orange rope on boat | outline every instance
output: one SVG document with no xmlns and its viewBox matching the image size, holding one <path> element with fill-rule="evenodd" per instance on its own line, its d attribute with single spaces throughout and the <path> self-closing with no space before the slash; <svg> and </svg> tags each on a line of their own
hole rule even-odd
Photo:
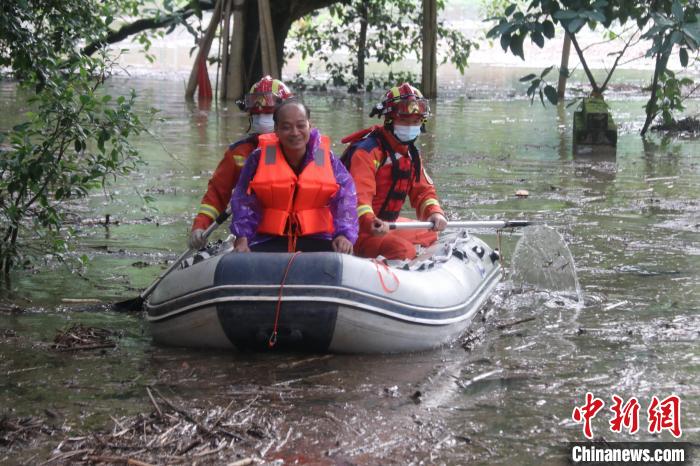
<svg viewBox="0 0 700 466">
<path fill-rule="evenodd" d="M 400 283 L 399 279 L 389 267 L 386 263 L 378 261 L 375 259 L 371 259 L 375 265 L 380 282 L 385 292 L 392 293 L 399 289 Z M 380 269 L 380 264 L 388 272 L 389 272 L 394 279 L 396 286 L 394 289 L 389 289 L 386 285 L 382 273 Z"/>
<path fill-rule="evenodd" d="M 287 277 L 287 276 L 293 262 L 298 255 L 302 253 L 299 251 L 295 252 L 289 260 L 284 273 L 280 286 L 276 308 L 275 314 L 275 318 L 272 333 L 269 339 L 268 344 L 269 348 L 273 348 L 276 344 L 277 340 L 279 318 L 280 316 L 283 290 Z"/>
</svg>

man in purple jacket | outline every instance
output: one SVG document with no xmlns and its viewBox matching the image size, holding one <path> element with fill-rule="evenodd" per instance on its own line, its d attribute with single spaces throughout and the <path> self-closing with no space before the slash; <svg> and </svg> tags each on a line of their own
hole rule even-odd
<svg viewBox="0 0 700 466">
<path fill-rule="evenodd" d="M 258 251 L 333 251 L 350 254 L 358 235 L 357 203 L 355 186 L 351 176 L 341 162 L 330 153 L 330 141 L 310 126 L 308 107 L 298 101 L 285 101 L 274 113 L 275 133 L 262 140 L 259 147 L 248 157 L 231 200 L 233 219 L 230 230 L 237 237 L 233 247 L 239 252 Z M 279 187 L 288 185 L 288 190 Z"/>
</svg>

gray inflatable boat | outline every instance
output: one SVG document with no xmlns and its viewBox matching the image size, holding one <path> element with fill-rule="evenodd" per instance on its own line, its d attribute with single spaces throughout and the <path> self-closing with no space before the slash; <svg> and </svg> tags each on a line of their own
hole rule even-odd
<svg viewBox="0 0 700 466">
<path fill-rule="evenodd" d="M 438 242 L 425 250 L 413 261 L 381 261 L 328 252 L 300 253 L 235 253 L 230 250 L 199 254 L 165 277 L 146 301 L 145 308 L 153 339 L 158 343 L 176 346 L 263 350 L 270 348 L 270 339 L 274 335 L 274 350 L 295 350 L 319 352 L 368 353 L 408 352 L 430 349 L 453 341 L 464 332 L 473 317 L 498 283 L 501 273 L 498 254 L 482 241 L 464 231 L 445 233 Z"/>
</svg>

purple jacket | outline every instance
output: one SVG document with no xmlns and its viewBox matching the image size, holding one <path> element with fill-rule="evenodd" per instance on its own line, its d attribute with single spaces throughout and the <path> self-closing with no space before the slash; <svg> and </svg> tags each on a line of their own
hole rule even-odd
<svg viewBox="0 0 700 466">
<path fill-rule="evenodd" d="M 250 245 L 261 243 L 272 238 L 273 236 L 255 233 L 262 215 L 262 208 L 254 193 L 247 194 L 249 184 L 256 172 L 259 162 L 261 151 L 258 147 L 247 159 L 231 199 L 231 203 L 233 218 L 230 229 L 232 233 L 238 237 L 247 237 Z M 342 163 L 331 153 L 331 161 L 332 169 L 339 187 L 338 191 L 330 200 L 329 208 L 333 217 L 334 231 L 333 235 L 327 234 L 312 235 L 312 237 L 329 240 L 341 235 L 345 236 L 351 243 L 355 243 L 358 236 L 358 225 L 356 188 L 351 176 Z M 311 132 L 302 168 L 312 161 L 314 152 L 320 141 L 320 136 L 318 131 L 315 127 Z"/>
</svg>

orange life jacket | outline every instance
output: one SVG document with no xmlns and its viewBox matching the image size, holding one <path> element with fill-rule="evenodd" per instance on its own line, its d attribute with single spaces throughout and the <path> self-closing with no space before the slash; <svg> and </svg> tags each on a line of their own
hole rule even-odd
<svg viewBox="0 0 700 466">
<path fill-rule="evenodd" d="M 249 192 L 253 191 L 262 206 L 262 218 L 257 229 L 258 233 L 290 237 L 290 248 L 293 252 L 296 237 L 322 233 L 334 233 L 333 219 L 329 206 L 330 199 L 339 189 L 331 164 L 330 141 L 326 136 L 320 136 L 320 143 L 313 156 L 313 160 L 297 176 L 284 157 L 277 136 L 273 134 L 259 135 L 260 160 L 255 174 L 249 185 Z"/>
<path fill-rule="evenodd" d="M 369 151 L 378 146 L 383 151 L 383 157 L 376 173 L 376 193 L 372 200 L 372 209 L 378 218 L 391 222 L 396 221 L 415 180 L 419 180 L 421 168 L 421 160 L 417 149 L 413 143 L 408 144 L 408 154 L 400 155 L 394 152 L 382 134 L 382 129 L 378 125 L 373 127 L 358 131 L 342 139 L 342 143 L 352 143 L 344 152 L 342 159 L 346 167 L 350 169 L 351 159 L 355 147 L 361 144 L 364 149 Z M 391 160 L 390 164 L 386 163 L 387 159 Z"/>
</svg>

